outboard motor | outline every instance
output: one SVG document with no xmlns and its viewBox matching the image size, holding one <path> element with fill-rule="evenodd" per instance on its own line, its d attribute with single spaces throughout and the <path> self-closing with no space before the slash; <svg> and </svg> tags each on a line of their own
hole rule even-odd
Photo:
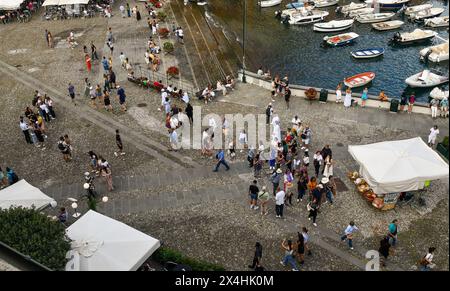
<svg viewBox="0 0 450 291">
<path fill-rule="evenodd" d="M 420 56 L 420 60 L 426 63 L 428 63 L 428 58 L 429 56 L 432 52 L 431 48 L 430 50 L 429 48 L 425 55 L 421 56 L 423 55 Z"/>
<path fill-rule="evenodd" d="M 276 12 L 275 10 L 275 16 L 277 19 L 281 19 L 282 17 L 282 11 L 277 10 Z"/>
<path fill-rule="evenodd" d="M 290 16 L 291 15 L 286 15 L 288 16 L 282 17 L 282 21 L 280 21 L 284 24 L 288 25 L 289 24 Z"/>
</svg>

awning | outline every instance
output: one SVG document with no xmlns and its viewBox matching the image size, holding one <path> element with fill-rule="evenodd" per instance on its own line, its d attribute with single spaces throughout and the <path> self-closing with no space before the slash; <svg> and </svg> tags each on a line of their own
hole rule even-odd
<svg viewBox="0 0 450 291">
<path fill-rule="evenodd" d="M 136 271 L 160 246 L 160 241 L 141 232 L 123 223 L 93 211 L 90 210 L 66 229 L 67 236 L 72 240 L 71 249 L 67 254 L 69 261 L 66 265 L 66 271 Z"/>
<path fill-rule="evenodd" d="M 0 10 L 15 10 L 19 8 L 20 6 L 24 1 L 25 0 L 0 0 Z"/>
<path fill-rule="evenodd" d="M 432 149 L 419 137 L 410 139 L 394 141 L 389 141 L 365 145 L 349 146 L 348 151 L 358 163 L 360 166 L 360 174 L 366 181 L 376 194 L 393 193 L 418 190 L 423 188 L 425 181 L 431 180 L 444 179 L 449 177 L 449 165 Z"/>
<path fill-rule="evenodd" d="M 52 198 L 46 195 L 37 188 L 31 185 L 25 180 L 21 180 L 12 185 L 0 191 L 0 208 L 4 208 L 17 207 L 21 206 L 25 208 L 31 208 L 33 205 L 37 210 L 50 204 L 56 205 L 56 201 Z"/>
<path fill-rule="evenodd" d="M 46 0 L 43 5 L 44 6 L 60 6 L 64 5 L 81 4 L 88 4 L 90 0 Z"/>
</svg>

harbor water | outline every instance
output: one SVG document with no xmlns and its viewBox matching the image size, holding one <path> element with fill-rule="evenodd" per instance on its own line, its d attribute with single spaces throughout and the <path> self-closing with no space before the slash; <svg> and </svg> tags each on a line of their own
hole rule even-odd
<svg viewBox="0 0 450 291">
<path fill-rule="evenodd" d="M 406 23 L 400 29 L 388 31 L 377 31 L 372 28 L 371 24 L 355 22 L 352 28 L 341 32 L 323 33 L 313 32 L 313 24 L 294 26 L 285 25 L 275 18 L 275 11 L 285 9 L 285 5 L 291 1 L 284 0 L 281 5 L 268 8 L 260 8 L 257 4 L 258 0 L 247 0 L 246 67 L 250 70 L 255 72 L 260 66 L 271 71 L 273 75 L 278 73 L 282 77 L 287 74 L 291 83 L 306 86 L 311 86 L 330 89 L 335 89 L 337 84 L 345 78 L 362 72 L 371 71 L 376 72 L 376 78 L 369 86 L 369 94 L 378 95 L 380 90 L 384 90 L 389 97 L 399 98 L 400 94 L 407 86 L 404 82 L 406 78 L 427 68 L 439 71 L 448 76 L 448 61 L 436 64 L 420 62 L 419 51 L 427 46 L 442 43 L 438 38 L 426 43 L 406 46 L 390 46 L 389 41 L 396 32 L 410 32 L 417 28 L 423 28 L 423 24 L 412 23 L 400 13 L 391 20 L 399 19 Z M 243 0 L 208 0 L 205 6 L 194 6 L 194 9 L 201 9 L 208 21 L 217 27 L 221 27 L 225 35 L 232 45 L 242 46 Z M 327 47 L 323 45 L 323 36 L 334 35 L 351 31 L 355 32 L 360 35 L 354 44 L 342 47 Z M 360 60 L 355 59 L 351 56 L 350 51 L 373 47 L 382 47 L 386 49 L 384 56 L 372 59 Z M 417 5 L 431 2 L 435 7 L 443 7 L 446 11 L 441 15 L 448 15 L 448 0 L 412 0 L 408 5 Z M 334 12 L 337 6 L 319 8 L 330 13 L 325 21 L 345 19 L 343 14 Z M 418 101 L 427 102 L 430 89 L 415 89 Z M 448 28 L 433 29 L 438 32 L 440 37 L 448 39 Z M 340 0 L 339 5 L 348 4 L 353 0 Z M 363 88 L 355 88 L 353 92 L 360 92 Z M 240 57 L 241 52 L 236 50 Z M 448 84 L 443 87 L 448 88 Z"/>
</svg>

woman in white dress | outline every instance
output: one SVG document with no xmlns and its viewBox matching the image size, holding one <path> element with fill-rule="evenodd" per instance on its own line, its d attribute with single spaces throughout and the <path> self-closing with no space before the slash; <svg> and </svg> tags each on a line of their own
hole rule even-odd
<svg viewBox="0 0 450 291">
<path fill-rule="evenodd" d="M 330 178 L 328 177 L 333 176 L 333 161 L 331 157 L 329 156 L 328 155 L 325 161 L 325 166 L 323 174 L 323 177 Z"/>
<path fill-rule="evenodd" d="M 350 88 L 347 88 L 344 100 L 344 107 L 347 108 L 351 107 L 352 99 L 352 92 Z"/>
<path fill-rule="evenodd" d="M 336 89 L 336 103 L 338 103 L 342 102 L 342 96 L 341 83 L 339 83 Z"/>
</svg>

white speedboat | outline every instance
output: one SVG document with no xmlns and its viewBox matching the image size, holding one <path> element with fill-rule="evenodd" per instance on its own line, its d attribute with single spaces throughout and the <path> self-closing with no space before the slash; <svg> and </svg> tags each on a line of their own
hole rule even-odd
<svg viewBox="0 0 450 291">
<path fill-rule="evenodd" d="M 358 9 L 352 10 L 345 14 L 345 16 L 352 18 L 359 16 L 357 15 L 369 14 L 374 13 L 375 9 L 373 8 L 360 8 L 362 9 Z"/>
<path fill-rule="evenodd" d="M 293 17 L 293 14 L 296 14 L 301 13 L 306 14 L 314 9 L 314 6 L 309 6 L 305 7 L 295 8 L 286 9 L 282 10 L 280 15 L 282 20 L 288 17 Z"/>
<path fill-rule="evenodd" d="M 416 13 L 409 15 L 409 16 L 411 20 L 420 21 L 430 18 L 436 17 L 443 13 L 446 10 L 443 8 L 431 8 L 423 10 L 422 10 Z"/>
<path fill-rule="evenodd" d="M 399 28 L 404 24 L 404 22 L 399 20 L 391 20 L 393 21 L 381 22 L 372 24 L 372 27 L 377 30 L 382 31 L 391 30 Z"/>
<path fill-rule="evenodd" d="M 321 8 L 326 7 L 333 6 L 338 4 L 338 0 L 315 0 L 314 3 L 316 8 Z"/>
<path fill-rule="evenodd" d="M 418 73 L 412 76 L 408 77 L 405 81 L 410 87 L 417 87 L 422 88 L 439 86 L 440 85 L 448 82 L 449 78 L 445 76 L 440 75 L 433 73 L 428 70 L 424 70 L 424 71 Z"/>
<path fill-rule="evenodd" d="M 350 4 L 342 6 L 337 7 L 336 11 L 339 12 L 344 13 L 344 14 L 349 12 L 350 11 L 365 8 L 367 7 L 367 4 L 363 3 L 359 3 L 351 2 Z"/>
<path fill-rule="evenodd" d="M 380 9 L 389 10 L 395 10 L 400 9 L 407 4 L 410 0 L 366 0 L 365 3 L 372 6 L 373 7 L 379 7 Z"/>
<path fill-rule="evenodd" d="M 351 19 L 346 19 L 348 20 L 335 20 L 328 22 L 318 23 L 314 24 L 313 30 L 315 31 L 322 32 L 332 32 L 345 30 L 351 28 L 355 20 Z"/>
<path fill-rule="evenodd" d="M 267 7 L 271 7 L 276 6 L 281 4 L 282 0 L 266 0 L 262 1 L 259 1 L 258 4 L 260 6 L 263 8 Z"/>
<path fill-rule="evenodd" d="M 395 16 L 395 13 L 391 12 L 387 12 L 389 13 L 382 13 L 366 14 L 360 15 L 356 17 L 356 20 L 361 23 L 373 23 L 386 21 L 390 19 Z"/>
<path fill-rule="evenodd" d="M 445 43 L 425 48 L 420 51 L 420 56 L 423 60 L 427 59 L 432 62 L 440 62 L 449 60 L 449 45 L 448 41 Z"/>
<path fill-rule="evenodd" d="M 425 26 L 428 27 L 433 28 L 444 27 L 448 27 L 449 25 L 449 16 L 443 16 L 441 17 L 437 17 L 426 19 L 424 21 Z"/>
<path fill-rule="evenodd" d="M 434 99 L 443 100 L 441 99 L 447 98 L 447 100 L 449 96 L 449 92 L 448 90 L 446 91 L 442 90 L 438 87 L 435 87 L 430 93 L 430 97 Z"/>
<path fill-rule="evenodd" d="M 404 11 L 405 15 L 410 15 L 418 12 L 424 10 L 428 9 L 433 7 L 433 4 L 429 3 L 431 4 L 426 4 L 411 6 L 407 7 Z"/>
<path fill-rule="evenodd" d="M 398 32 L 394 34 L 392 41 L 399 44 L 409 44 L 422 42 L 430 40 L 435 37 L 438 33 L 434 31 L 430 30 L 426 30 L 416 29 L 412 32 L 398 33 L 400 32 Z"/>
<path fill-rule="evenodd" d="M 301 25 L 313 23 L 321 21 L 327 16 L 329 15 L 329 12 L 325 11 L 317 10 L 313 10 L 309 11 L 299 11 L 295 13 L 292 13 L 292 15 L 288 17 L 288 23 L 292 25 Z"/>
</svg>

